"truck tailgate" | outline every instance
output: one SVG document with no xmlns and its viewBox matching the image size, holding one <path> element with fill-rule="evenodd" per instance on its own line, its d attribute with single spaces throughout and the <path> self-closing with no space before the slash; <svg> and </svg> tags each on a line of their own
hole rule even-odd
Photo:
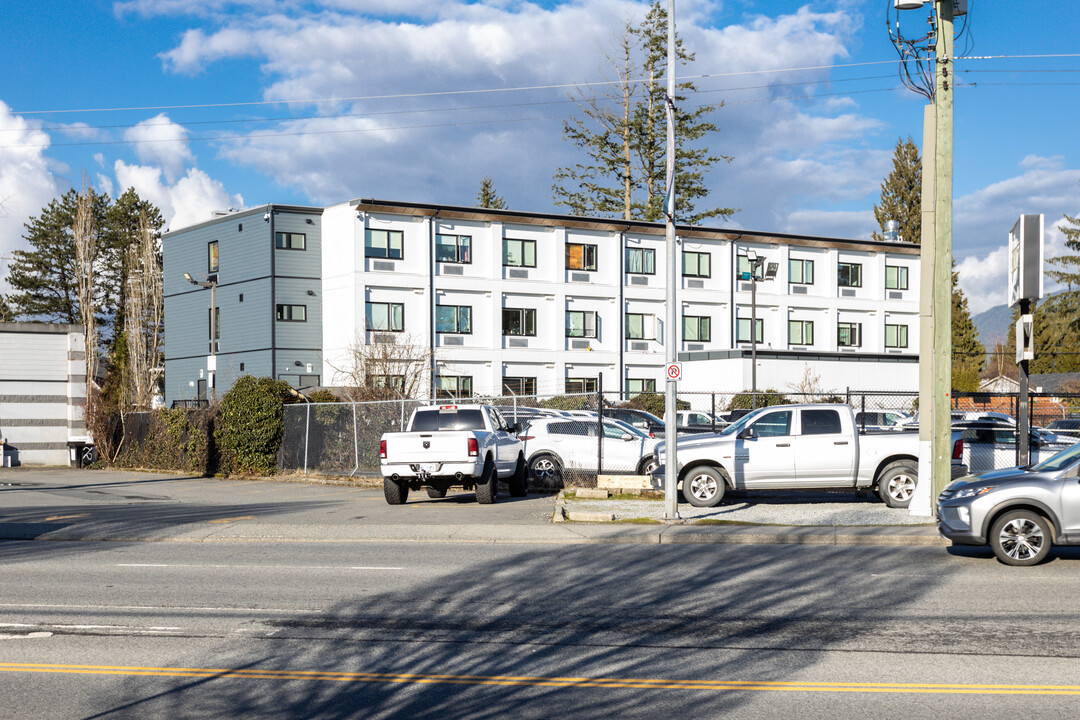
<svg viewBox="0 0 1080 720">
<path fill-rule="evenodd" d="M 435 431 L 423 432 L 392 433 L 386 437 L 386 460 L 395 464 L 407 464 L 437 462 L 442 463 L 467 462 L 471 459 L 468 453 L 469 439 L 473 435 L 467 431 Z"/>
</svg>

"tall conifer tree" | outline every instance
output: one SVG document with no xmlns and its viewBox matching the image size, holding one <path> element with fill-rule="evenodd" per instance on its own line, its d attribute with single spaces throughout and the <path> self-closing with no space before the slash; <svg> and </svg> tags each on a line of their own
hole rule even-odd
<svg viewBox="0 0 1080 720">
<path fill-rule="evenodd" d="M 894 220 L 898 222 L 901 240 L 917 244 L 921 242 L 921 188 L 922 172 L 921 161 L 917 147 L 909 136 L 906 141 L 898 140 L 894 153 L 892 171 L 882 183 L 880 201 L 874 208 L 874 214 L 880 230 L 873 233 L 872 238 L 877 241 L 884 240 L 883 232 L 887 221 Z"/>
</svg>

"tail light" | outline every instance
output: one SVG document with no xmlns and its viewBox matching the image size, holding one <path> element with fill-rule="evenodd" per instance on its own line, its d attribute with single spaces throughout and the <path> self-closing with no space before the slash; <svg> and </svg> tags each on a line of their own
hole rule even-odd
<svg viewBox="0 0 1080 720">
<path fill-rule="evenodd" d="M 518 435 L 518 439 L 523 442 L 526 442 L 535 438 L 535 436 L 522 435 Z"/>
<path fill-rule="evenodd" d="M 963 442 L 961 438 L 955 441 L 953 448 L 952 459 L 957 460 L 962 459 L 963 451 Z"/>
<path fill-rule="evenodd" d="M 380 440 L 380 456 L 383 460 L 387 457 L 386 440 Z"/>
<path fill-rule="evenodd" d="M 648 437 L 650 438 L 654 438 L 655 436 L 655 434 L 651 431 L 648 432 Z"/>
<path fill-rule="evenodd" d="M 479 449 L 478 444 L 478 440 L 474 437 L 470 437 L 468 440 L 468 455 L 471 457 L 478 457 Z"/>
</svg>

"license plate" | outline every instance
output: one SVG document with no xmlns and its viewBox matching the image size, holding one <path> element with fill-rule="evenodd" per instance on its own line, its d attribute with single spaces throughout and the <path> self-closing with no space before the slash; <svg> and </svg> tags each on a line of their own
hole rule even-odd
<svg viewBox="0 0 1080 720">
<path fill-rule="evenodd" d="M 420 467 L 422 471 L 430 473 L 435 473 L 440 469 L 441 465 L 440 463 L 422 463 Z"/>
</svg>

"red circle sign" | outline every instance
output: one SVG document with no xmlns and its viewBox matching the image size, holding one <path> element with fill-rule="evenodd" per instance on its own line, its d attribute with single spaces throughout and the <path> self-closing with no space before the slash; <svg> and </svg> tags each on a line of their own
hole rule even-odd
<svg viewBox="0 0 1080 720">
<path fill-rule="evenodd" d="M 669 364 L 665 367 L 665 372 L 668 379 L 677 380 L 681 377 L 681 365 L 675 363 Z"/>
</svg>

